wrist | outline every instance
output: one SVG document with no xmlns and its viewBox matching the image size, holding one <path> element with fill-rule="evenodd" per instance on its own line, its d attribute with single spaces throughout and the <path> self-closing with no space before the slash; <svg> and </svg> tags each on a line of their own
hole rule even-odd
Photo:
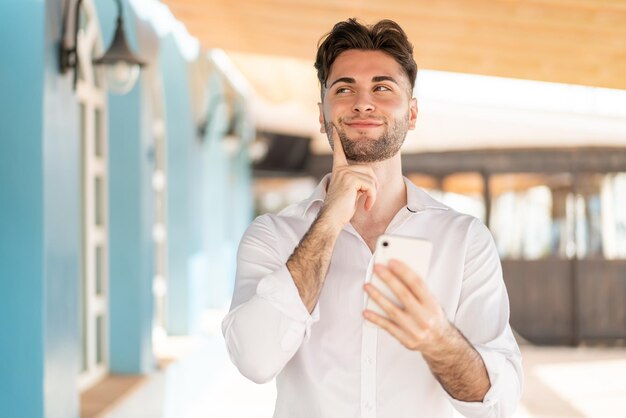
<svg viewBox="0 0 626 418">
<path fill-rule="evenodd" d="M 429 344 L 421 350 L 423 356 L 428 362 L 434 365 L 436 364 L 445 363 L 448 358 L 455 355 L 455 351 L 458 350 L 464 339 L 460 334 L 453 324 L 446 320 L 438 332 L 435 332 L 431 339 Z"/>
<path fill-rule="evenodd" d="M 315 226 L 324 232 L 333 236 L 338 236 L 341 231 L 346 224 L 340 220 L 336 217 L 329 211 L 327 207 L 322 207 L 315 221 L 314 222 Z"/>
</svg>

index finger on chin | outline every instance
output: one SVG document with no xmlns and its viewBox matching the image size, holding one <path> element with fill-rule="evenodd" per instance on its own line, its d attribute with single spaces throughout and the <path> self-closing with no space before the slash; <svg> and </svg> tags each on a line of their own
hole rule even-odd
<svg viewBox="0 0 626 418">
<path fill-rule="evenodd" d="M 333 145 L 333 172 L 337 167 L 347 166 L 348 163 L 337 129 L 334 124 L 331 124 L 331 134 Z"/>
</svg>

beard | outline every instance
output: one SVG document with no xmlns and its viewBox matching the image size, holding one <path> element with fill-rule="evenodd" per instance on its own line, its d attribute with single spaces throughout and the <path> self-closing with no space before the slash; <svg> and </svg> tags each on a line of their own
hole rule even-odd
<svg viewBox="0 0 626 418">
<path fill-rule="evenodd" d="M 340 139 L 347 159 L 359 163 L 369 163 L 383 161 L 393 157 L 398 153 L 405 139 L 409 125 L 409 111 L 405 116 L 398 119 L 394 119 L 390 125 L 385 118 L 378 119 L 384 122 L 385 130 L 378 138 L 370 138 L 363 134 L 359 134 L 354 138 L 350 138 L 342 127 L 344 126 L 344 119 L 339 117 L 337 125 L 330 122 L 324 123 L 328 139 L 332 149 L 334 149 L 334 145 L 332 137 L 332 130 L 336 127 L 338 135 Z"/>
</svg>

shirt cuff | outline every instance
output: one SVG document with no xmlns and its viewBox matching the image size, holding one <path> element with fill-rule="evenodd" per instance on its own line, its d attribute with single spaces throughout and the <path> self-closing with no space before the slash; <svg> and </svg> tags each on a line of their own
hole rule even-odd
<svg viewBox="0 0 626 418">
<path fill-rule="evenodd" d="M 319 320 L 319 301 L 315 306 L 313 312 L 309 313 L 301 298 L 290 273 L 286 265 L 280 269 L 265 277 L 258 283 L 256 290 L 257 296 L 265 300 L 277 310 L 290 319 L 300 324 L 304 325 L 305 334 L 305 338 L 309 339 L 311 331 L 311 326 Z"/>
<path fill-rule="evenodd" d="M 468 418 L 481 418 L 496 417 L 497 404 L 501 396 L 504 384 L 500 378 L 500 374 L 506 360 L 505 356 L 501 353 L 480 347 L 476 345 L 475 349 L 481 356 L 485 365 L 490 381 L 490 388 L 487 392 L 482 402 L 467 402 L 458 400 L 448 395 L 451 402 L 455 409 Z"/>
</svg>

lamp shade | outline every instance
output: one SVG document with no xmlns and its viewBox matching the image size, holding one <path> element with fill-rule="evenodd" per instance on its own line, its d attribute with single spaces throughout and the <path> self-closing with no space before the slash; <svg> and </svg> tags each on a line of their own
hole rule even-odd
<svg viewBox="0 0 626 418">
<path fill-rule="evenodd" d="M 97 65 L 106 65 L 106 76 L 109 90 L 114 93 L 120 94 L 124 94 L 131 90 L 138 78 L 140 67 L 146 64 L 134 56 L 127 43 L 123 26 L 123 21 L 120 15 L 117 20 L 117 25 L 113 40 L 109 48 L 103 56 L 92 62 Z"/>
</svg>

